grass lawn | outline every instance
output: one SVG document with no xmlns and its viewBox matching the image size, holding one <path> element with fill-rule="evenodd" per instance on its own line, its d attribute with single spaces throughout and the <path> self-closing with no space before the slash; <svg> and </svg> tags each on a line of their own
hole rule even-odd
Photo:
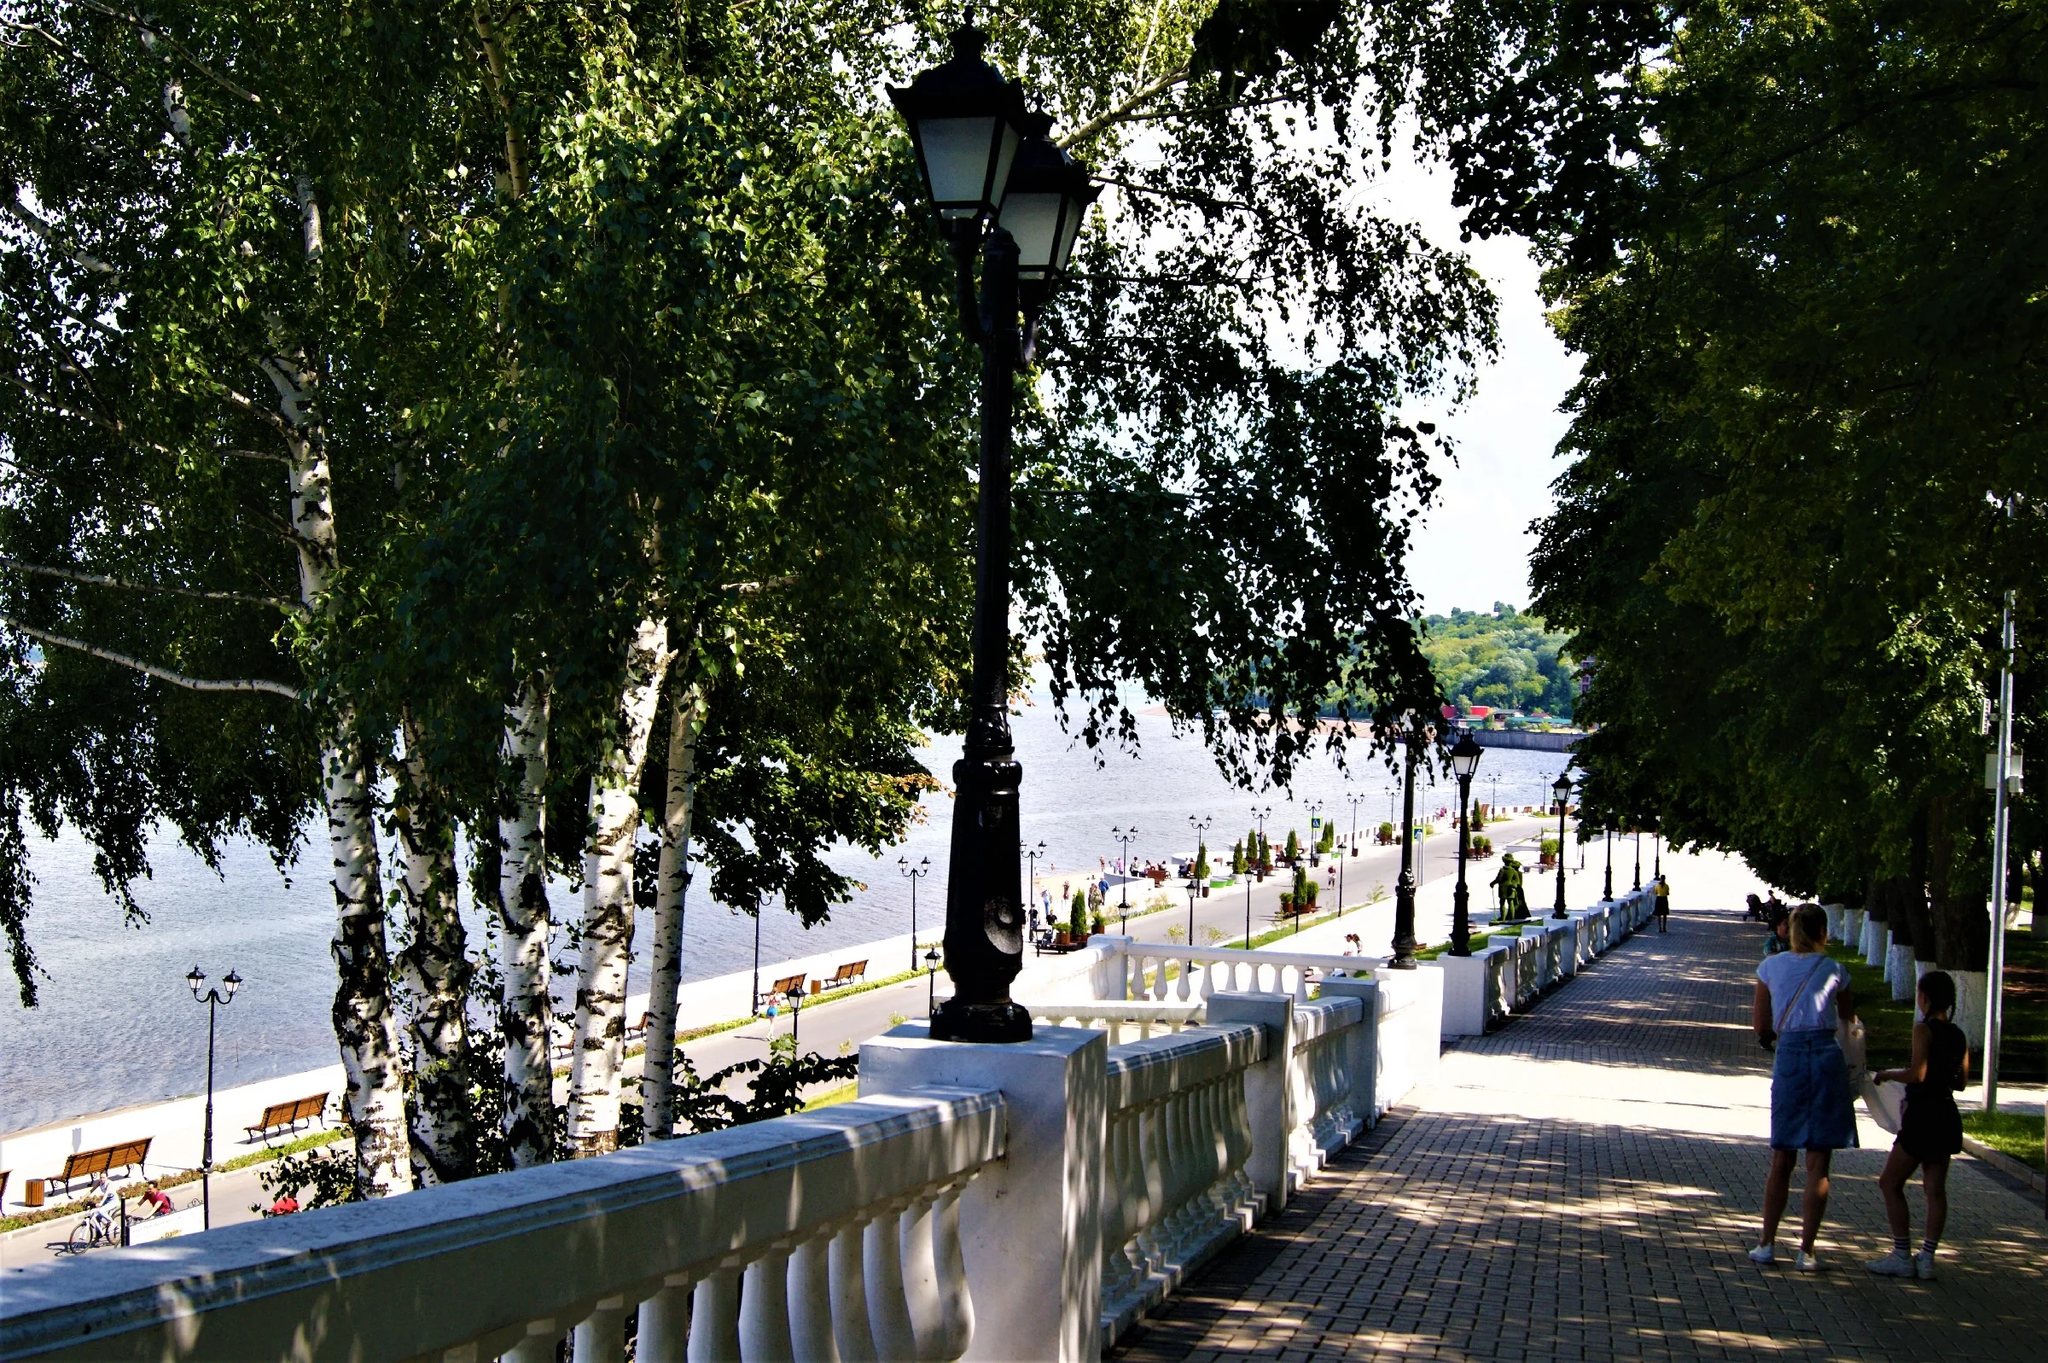
<svg viewBox="0 0 2048 1363">
<path fill-rule="evenodd" d="M 1963 1113 L 1964 1130 L 1973 1138 L 2001 1153 L 2024 1162 L 2037 1170 L 2044 1170 L 2043 1116 L 2000 1111 L 1996 1113 L 1968 1112 Z"/>
<path fill-rule="evenodd" d="M 2048 1081 L 2048 939 L 2023 930 L 2007 934 L 2007 975 L 2000 1080 L 2031 1085 Z M 1848 947 L 1830 943 L 1829 956 L 1850 968 L 1859 1013 L 1865 1024 L 1871 1068 L 1898 1068 L 1910 1059 L 1913 1001 L 1893 1001 L 1881 971 L 1864 965 L 1859 954 Z M 1973 1078 L 1981 1073 L 1981 1056 L 1972 1056 Z"/>
</svg>

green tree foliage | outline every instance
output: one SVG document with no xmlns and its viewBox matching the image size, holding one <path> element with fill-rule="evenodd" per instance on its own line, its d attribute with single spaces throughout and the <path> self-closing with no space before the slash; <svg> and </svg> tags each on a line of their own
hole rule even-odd
<svg viewBox="0 0 2048 1363">
<path fill-rule="evenodd" d="M 1600 727 L 1582 747 L 1589 819 L 1660 826 L 1673 839 L 1729 847 L 1793 892 L 1852 896 L 1894 877 L 1909 886 L 1915 950 L 1952 968 L 1981 968 L 1988 876 L 1981 726 L 2002 593 L 2016 591 L 2022 643 L 2020 733 L 2034 728 L 2043 696 L 2030 663 L 2047 535 L 2039 407 L 2043 271 L 2038 204 L 2048 166 L 2038 94 L 2048 62 L 2048 21 L 2035 6 L 1989 0 L 1933 5 L 1821 3 L 1684 6 L 1532 6 L 1492 37 L 1511 55 L 1462 99 L 1444 88 L 1429 117 L 1456 131 L 1454 155 L 1475 228 L 1519 227 L 1541 237 L 1561 336 L 1584 356 L 1556 513 L 1540 525 L 1536 605 L 1593 673 L 1579 717 Z"/>
<path fill-rule="evenodd" d="M 1457 610 L 1423 618 L 1421 647 L 1444 696 L 1455 703 L 1543 713 L 1570 720 L 1577 685 L 1575 665 L 1565 651 L 1566 635 L 1548 630 L 1541 619 L 1504 603 L 1496 603 L 1491 613 Z"/>
</svg>

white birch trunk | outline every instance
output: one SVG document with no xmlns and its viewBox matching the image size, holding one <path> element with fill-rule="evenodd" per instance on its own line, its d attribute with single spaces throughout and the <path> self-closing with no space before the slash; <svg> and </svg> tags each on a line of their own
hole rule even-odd
<svg viewBox="0 0 2048 1363">
<path fill-rule="evenodd" d="M 627 968 L 633 925 L 634 858 L 640 817 L 638 789 L 663 680 L 670 660 L 666 620 L 643 619 L 627 649 L 625 682 L 620 701 L 618 741 L 610 746 L 592 779 L 591 812 L 593 826 L 586 852 L 580 969 L 568 1111 L 568 1140 L 571 1154 L 579 1158 L 617 1150 L 620 1109 L 620 1072 L 624 1041 Z"/>
<path fill-rule="evenodd" d="M 413 1059 L 414 1109 L 410 1124 L 410 1152 L 415 1181 L 423 1185 L 458 1181 L 475 1173 L 476 1141 L 469 1091 L 466 1006 L 471 972 L 458 906 L 454 819 L 431 783 L 408 719 L 403 783 L 392 811 L 397 853 L 402 861 L 398 889 L 410 941 L 398 957 L 398 979 Z"/>
<path fill-rule="evenodd" d="M 346 1113 L 354 1136 L 357 1194 L 367 1199 L 410 1190 L 413 1185 L 407 1151 L 404 1100 L 405 1077 L 391 997 L 371 767 L 345 700 L 323 740 L 322 764 L 337 922 L 332 948 L 338 976 L 330 1015 L 347 1081 Z M 311 403 L 316 376 L 302 356 L 279 355 L 262 365 L 276 389 L 291 451 L 289 474 L 292 523 L 297 536 L 301 600 L 311 613 L 325 613 L 328 578 L 339 558 L 323 425 Z M 308 183 L 300 182 L 308 257 L 317 261 L 320 251 L 318 210 Z"/>
<path fill-rule="evenodd" d="M 548 765 L 548 695 L 544 682 L 529 678 L 506 711 L 505 741 L 516 784 L 511 810 L 500 822 L 502 924 L 499 943 L 502 986 L 500 1025 L 504 1048 L 503 1131 L 512 1165 L 523 1168 L 546 1163 L 553 1159 L 555 1125 L 550 1047 L 553 1010 L 548 949 L 552 925 L 545 889 L 544 794 Z"/>
<path fill-rule="evenodd" d="M 641 1086 L 647 1140 L 669 1139 L 674 1133 L 674 1103 L 673 1070 L 687 882 L 687 862 L 692 823 L 697 745 L 708 715 L 708 699 L 701 683 L 694 681 L 674 688 L 652 949 L 649 1005 Z"/>
</svg>

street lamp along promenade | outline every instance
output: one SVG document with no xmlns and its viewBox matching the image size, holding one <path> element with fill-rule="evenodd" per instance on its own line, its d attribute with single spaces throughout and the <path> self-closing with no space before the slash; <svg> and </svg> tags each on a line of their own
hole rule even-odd
<svg viewBox="0 0 2048 1363">
<path fill-rule="evenodd" d="M 1414 871 L 1413 804 L 1418 745 L 1425 740 L 1411 718 L 1409 731 L 1404 735 L 1404 770 L 1402 786 L 1401 837 L 1401 858 L 1395 896 L 1395 920 L 1392 942 L 1393 956 L 1387 961 L 1387 969 L 1417 969 L 1415 927 L 1416 880 Z"/>
<path fill-rule="evenodd" d="M 218 1008 L 231 1002 L 243 980 L 233 968 L 221 979 L 226 991 L 225 996 L 216 988 L 206 987 L 206 975 L 195 965 L 185 978 L 196 1001 L 208 1006 L 207 1070 L 201 1170 L 202 1176 L 202 1229 L 210 1229 L 210 1177 L 213 1166 L 213 1141 L 214 1107 L 213 1101 L 216 1018 Z"/>
<path fill-rule="evenodd" d="M 910 954 L 912 971 L 916 971 L 918 951 L 917 913 L 917 885 L 920 880 L 929 876 L 931 869 L 928 857 L 924 857 L 913 867 L 906 857 L 899 857 L 899 871 L 910 882 L 911 934 Z"/>
<path fill-rule="evenodd" d="M 1456 886 L 1454 890 L 1454 914 L 1450 954 L 1461 957 L 1470 956 L 1470 926 L 1467 863 L 1469 848 L 1469 824 L 1468 817 L 1471 783 L 1484 750 L 1469 729 L 1462 729 L 1449 755 L 1458 787 L 1459 809 L 1459 836 Z"/>
<path fill-rule="evenodd" d="M 1131 877 L 1130 847 L 1138 835 L 1138 830 L 1133 826 L 1128 828 L 1112 826 L 1112 838 L 1121 845 L 1120 872 L 1120 931 L 1127 933 L 1128 907 L 1128 887 Z"/>
<path fill-rule="evenodd" d="M 970 719 L 962 759 L 953 766 L 956 791 L 943 956 L 956 992 L 930 1018 L 933 1040 L 1017 1042 L 1032 1038 L 1030 1014 L 1009 998 L 1010 983 L 1022 968 L 1023 915 L 1014 862 L 1020 848 L 1018 798 L 1021 776 L 1008 724 L 1011 445 L 1015 375 L 1034 356 L 1038 312 L 1063 273 L 1088 207 L 1099 193 L 1085 170 L 1047 139 L 1051 119 L 1026 110 L 1022 88 L 981 60 L 986 36 L 968 24 L 952 32 L 953 57 L 888 93 L 909 128 L 923 182 L 957 265 L 956 290 L 962 328 L 983 354 Z M 978 292 L 973 268 L 978 255 L 982 268 Z"/>
<path fill-rule="evenodd" d="M 1552 916 L 1556 919 L 1568 918 L 1565 879 L 1565 821 L 1572 789 L 1572 783 L 1567 772 L 1562 774 L 1552 786 L 1559 820 L 1556 896 Z"/>
</svg>

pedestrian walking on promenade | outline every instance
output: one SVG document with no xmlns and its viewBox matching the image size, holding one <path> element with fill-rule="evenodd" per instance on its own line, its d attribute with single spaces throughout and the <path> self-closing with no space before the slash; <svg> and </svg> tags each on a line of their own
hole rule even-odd
<svg viewBox="0 0 2048 1363">
<path fill-rule="evenodd" d="M 1962 1149 L 1962 1122 L 1953 1095 L 1968 1082 L 1968 1042 L 1963 1032 L 1952 1020 L 1957 994 L 1952 975 L 1932 970 L 1917 982 L 1917 1005 L 1923 1019 L 1913 1027 L 1911 1062 L 1904 1068 L 1874 1072 L 1872 1082 L 1903 1081 L 1907 1088 L 1899 1133 L 1879 1181 L 1893 1243 L 1891 1252 L 1868 1266 L 1873 1274 L 1933 1279 L 1935 1254 L 1947 1219 L 1946 1177 L 1951 1157 Z M 1922 1172 L 1927 1209 L 1927 1230 L 1917 1253 L 1910 1252 L 1910 1215 L 1903 1189 L 1917 1166 Z"/>
<path fill-rule="evenodd" d="M 1653 884 L 1656 899 L 1655 914 L 1660 933 L 1668 931 L 1668 921 L 1670 909 L 1670 893 L 1668 883 L 1663 875 L 1659 874 Z"/>
<path fill-rule="evenodd" d="M 1771 1159 L 1765 1190 L 1762 1235 L 1749 1257 L 1760 1266 L 1776 1263 L 1775 1236 L 1788 1203 L 1792 1170 L 1799 1151 L 1805 1151 L 1806 1180 L 1802 1200 L 1798 1269 L 1816 1270 L 1815 1242 L 1828 1202 L 1832 1151 L 1857 1145 L 1846 1059 L 1837 1039 L 1837 1026 L 1856 1017 L 1848 970 L 1825 955 L 1827 917 L 1820 905 L 1800 904 L 1791 913 L 1791 950 L 1766 957 L 1758 968 L 1752 1008 L 1753 1025 L 1761 1043 L 1775 1050 L 1771 1094 Z"/>
</svg>

